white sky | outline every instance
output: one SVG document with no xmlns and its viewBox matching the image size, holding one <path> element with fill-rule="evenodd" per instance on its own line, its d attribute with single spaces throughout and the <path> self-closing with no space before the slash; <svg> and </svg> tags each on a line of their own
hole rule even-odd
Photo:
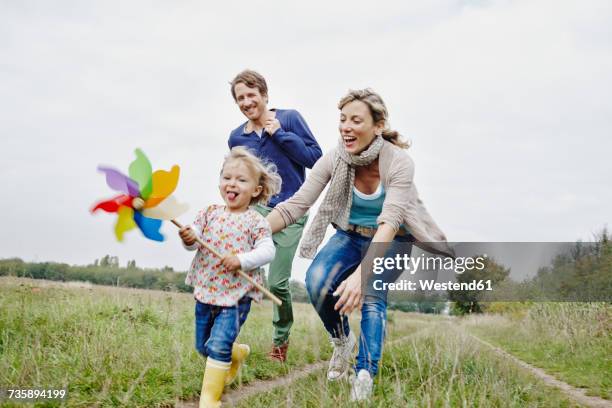
<svg viewBox="0 0 612 408">
<path fill-rule="evenodd" d="M 112 195 L 95 166 L 108 163 L 126 172 L 136 147 L 143 148 L 156 169 L 180 164 L 182 172 L 176 196 L 192 208 L 181 220 L 189 223 L 198 209 L 221 200 L 215 187 L 229 132 L 244 120 L 230 96 L 228 81 L 247 66 L 262 72 L 269 82 L 271 107 L 299 109 L 326 152 L 337 143 L 338 100 L 349 88 L 374 87 L 386 101 L 393 126 L 413 141 L 410 153 L 416 164 L 416 184 L 427 207 L 451 241 L 569 241 L 586 238 L 612 221 L 610 177 L 612 173 L 612 2 L 543 0 L 487 1 L 436 0 L 383 2 L 310 1 L 306 2 L 88 1 L 0 1 L 0 145 L 2 152 L 0 170 L 2 228 L 0 234 L 0 257 L 18 256 L 26 260 L 86 264 L 106 254 L 118 255 L 122 264 L 134 258 L 139 266 L 187 268 L 193 254 L 183 251 L 172 224 L 162 227 L 168 241 L 161 244 L 145 240 L 137 230 L 129 232 L 124 243 L 116 243 L 112 231 L 116 216 L 104 213 L 93 216 L 87 212 L 93 202 Z M 308 262 L 296 259 L 294 277 L 302 281 Z"/>
</svg>

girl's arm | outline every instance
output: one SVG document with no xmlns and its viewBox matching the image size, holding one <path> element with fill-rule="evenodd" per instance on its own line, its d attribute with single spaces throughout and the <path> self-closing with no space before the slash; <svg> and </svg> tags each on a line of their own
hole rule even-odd
<svg viewBox="0 0 612 408">
<path fill-rule="evenodd" d="M 216 208 L 213 204 L 207 208 L 203 210 L 199 211 L 192 225 L 187 225 L 179 230 L 179 235 L 183 243 L 184 248 L 191 251 L 198 249 L 198 245 L 196 241 L 196 237 L 202 238 L 202 232 L 206 226 L 208 222 L 208 218 L 210 213 Z"/>
<path fill-rule="evenodd" d="M 194 226 L 189 225 L 185 225 L 179 231 L 179 235 L 182 241 L 184 248 L 190 251 L 196 250 L 198 247 L 196 236 L 197 237 Z"/>
<path fill-rule="evenodd" d="M 244 238 L 253 243 L 253 247 L 250 251 L 235 255 L 227 255 L 223 260 L 223 264 L 230 270 L 234 270 L 239 268 L 245 271 L 256 269 L 272 261 L 275 255 L 275 247 L 272 239 L 272 235 L 269 224 L 264 218 L 257 214 L 258 221 L 248 229 L 251 231 Z"/>
<path fill-rule="evenodd" d="M 237 255 L 240 262 L 240 267 L 243 271 L 247 271 L 259 268 L 260 267 L 271 262 L 274 258 L 275 254 L 275 247 L 272 238 L 268 236 L 257 241 L 253 250 L 243 253 Z"/>
</svg>

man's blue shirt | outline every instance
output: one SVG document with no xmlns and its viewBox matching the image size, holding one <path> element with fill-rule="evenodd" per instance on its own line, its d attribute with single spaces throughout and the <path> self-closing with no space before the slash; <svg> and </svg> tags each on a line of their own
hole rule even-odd
<svg viewBox="0 0 612 408">
<path fill-rule="evenodd" d="M 236 146 L 243 146 L 249 148 L 259 157 L 275 164 L 282 179 L 282 187 L 280 193 L 272 197 L 268 205 L 272 207 L 289 198 L 301 187 L 305 179 L 305 168 L 311 168 L 322 155 L 321 149 L 305 121 L 296 110 L 287 110 L 275 109 L 277 119 L 280 123 L 280 128 L 271 136 L 264 130 L 261 137 L 254 131 L 245 134 L 246 122 L 235 129 L 230 133 L 228 144 L 230 149 Z"/>
</svg>

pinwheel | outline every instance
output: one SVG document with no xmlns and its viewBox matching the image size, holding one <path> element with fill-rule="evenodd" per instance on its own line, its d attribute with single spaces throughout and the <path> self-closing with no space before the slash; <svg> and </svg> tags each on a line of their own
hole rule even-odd
<svg viewBox="0 0 612 408">
<path fill-rule="evenodd" d="M 140 149 L 135 149 L 136 158 L 129 166 L 128 176 L 113 168 L 105 166 L 98 166 L 98 170 L 106 175 L 107 186 L 121 194 L 107 200 L 100 201 L 90 210 L 93 214 L 99 209 L 109 213 L 117 213 L 118 217 L 115 227 L 115 235 L 118 241 L 123 241 L 124 233 L 138 227 L 146 238 L 156 241 L 163 241 L 164 237 L 159 231 L 163 220 L 169 220 L 180 229 L 184 227 L 175 218 L 187 211 L 188 206 L 180 203 L 171 195 L 176 188 L 179 176 L 179 166 L 174 165 L 170 171 L 160 170 L 152 172 L 152 167 L 148 158 Z M 275 303 L 281 305 L 281 300 L 239 268 L 237 272 Z M 202 239 L 197 238 L 198 243 L 218 258 L 222 258 L 221 254 L 207 244 Z"/>
<path fill-rule="evenodd" d="M 177 186 L 180 171 L 179 166 L 174 165 L 170 171 L 160 170 L 153 172 L 151 164 L 147 156 L 139 149 L 135 149 L 136 159 L 129 165 L 129 177 L 114 168 L 99 165 L 98 170 L 106 175 L 107 186 L 121 194 L 110 199 L 99 202 L 91 209 L 92 213 L 101 210 L 111 213 L 117 213 L 118 217 L 115 227 L 115 235 L 118 241 L 123 241 L 125 232 L 138 227 L 146 238 L 156 241 L 163 241 L 164 237 L 159 231 L 163 220 L 172 220 L 187 211 L 188 206 L 180 203 L 171 195 Z"/>
</svg>

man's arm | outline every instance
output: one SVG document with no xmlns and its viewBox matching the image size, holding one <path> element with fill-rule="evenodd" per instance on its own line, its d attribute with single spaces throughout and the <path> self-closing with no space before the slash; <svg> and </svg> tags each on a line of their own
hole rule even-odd
<svg viewBox="0 0 612 408">
<path fill-rule="evenodd" d="M 272 134 L 272 140 L 279 144 L 285 153 L 294 161 L 308 168 L 312 168 L 316 162 L 322 155 L 322 151 L 314 136 L 302 116 L 296 111 L 291 111 L 288 120 L 289 128 L 286 130 L 281 127 Z"/>
</svg>

